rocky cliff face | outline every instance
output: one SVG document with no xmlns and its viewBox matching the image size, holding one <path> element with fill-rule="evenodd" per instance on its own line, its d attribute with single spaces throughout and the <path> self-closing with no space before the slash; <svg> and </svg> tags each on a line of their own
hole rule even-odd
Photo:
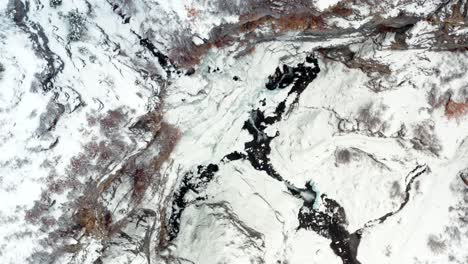
<svg viewBox="0 0 468 264">
<path fill-rule="evenodd" d="M 468 3 L 464 0 L 389 1 L 259 0 L 232 1 L 224 0 L 101 0 L 8 0 L 0 3 L 0 263 L 133 263 L 235 263 L 297 264 L 308 263 L 468 263 L 466 248 L 468 241 L 468 147 L 467 143 L 468 115 Z"/>
</svg>

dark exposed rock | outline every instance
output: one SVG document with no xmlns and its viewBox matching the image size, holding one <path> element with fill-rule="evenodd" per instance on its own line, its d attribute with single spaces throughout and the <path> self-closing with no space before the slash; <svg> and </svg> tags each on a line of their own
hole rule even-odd
<svg viewBox="0 0 468 264">
<path fill-rule="evenodd" d="M 314 208 L 315 199 L 312 201 L 304 200 L 304 203 L 300 210 L 298 215 L 299 225 L 298 229 L 312 230 L 322 236 L 331 240 L 330 246 L 336 255 L 342 259 L 343 264 L 357 264 L 361 263 L 357 259 L 357 252 L 361 236 L 359 231 L 351 234 L 346 230 L 345 226 L 347 223 L 345 211 L 335 200 L 329 198 L 325 195 L 321 196 L 323 206 L 325 207 L 325 211 L 320 211 Z M 306 189 L 310 192 L 314 192 L 309 184 L 306 185 Z"/>
<path fill-rule="evenodd" d="M 245 159 L 247 156 L 243 153 L 241 153 L 236 151 L 234 152 L 233 152 L 224 156 L 223 161 L 232 161 L 236 160 Z"/>
<path fill-rule="evenodd" d="M 335 152 L 335 160 L 337 164 L 342 164 L 349 163 L 351 159 L 351 152 L 347 149 L 337 149 Z"/>
<path fill-rule="evenodd" d="M 194 74 L 195 73 L 195 69 L 192 67 L 193 68 L 189 68 L 186 72 L 185 75 L 190 76 Z"/>
<path fill-rule="evenodd" d="M 267 89 L 272 90 L 278 88 L 282 89 L 290 85 L 294 80 L 294 76 L 293 69 L 287 65 L 283 65 L 282 69 L 281 70 L 278 66 L 275 71 L 274 75 L 268 77 L 268 81 L 266 85 L 265 85 Z"/>
<path fill-rule="evenodd" d="M 186 194 L 190 192 L 194 192 L 195 194 L 199 194 L 213 178 L 215 173 L 219 170 L 218 165 L 214 164 L 210 164 L 206 166 L 198 166 L 196 173 L 191 171 L 184 175 L 178 189 L 173 198 L 172 205 L 172 210 L 168 225 L 169 225 L 169 240 L 173 240 L 177 235 L 179 231 L 180 225 L 180 218 L 187 204 L 186 198 Z M 199 199 L 203 199 L 202 197 Z"/>
<path fill-rule="evenodd" d="M 458 175 L 459 177 L 466 186 L 468 186 L 468 170 L 466 169 L 463 170 L 458 173 Z"/>
<path fill-rule="evenodd" d="M 416 16 L 402 14 L 398 15 L 398 16 L 385 19 L 381 21 L 377 22 L 377 30 L 381 32 L 404 32 L 415 25 L 417 22 L 421 20 L 421 18 Z"/>
<path fill-rule="evenodd" d="M 49 3 L 51 7 L 56 7 L 61 5 L 63 0 L 50 0 Z"/>
<path fill-rule="evenodd" d="M 169 65 L 168 57 L 159 51 L 151 41 L 147 38 L 142 38 L 139 36 L 138 36 L 140 39 L 140 45 L 144 46 L 146 48 L 156 57 L 157 57 L 159 64 L 163 67 L 165 67 Z"/>
<path fill-rule="evenodd" d="M 434 130 L 434 124 L 429 121 L 427 122 L 423 122 L 414 127 L 414 137 L 410 140 L 416 150 L 426 151 L 430 152 L 437 156 L 441 150 L 441 146 L 437 137 Z"/>
<path fill-rule="evenodd" d="M 264 112 L 258 109 L 254 110 L 250 113 L 250 119 L 245 122 L 243 128 L 247 130 L 253 137 L 252 141 L 245 143 L 245 150 L 247 154 L 247 158 L 255 169 L 264 171 L 270 176 L 282 182 L 282 177 L 274 169 L 268 157 L 271 151 L 270 143 L 278 134 L 271 136 L 267 135 L 265 131 L 268 125 L 271 125 L 281 120 L 283 115 L 286 110 L 286 98 L 278 104 L 275 110 L 274 115 L 270 116 L 265 116 Z M 271 90 L 278 88 L 284 88 L 291 85 L 290 91 L 288 93 L 288 97 L 292 95 L 294 99 L 293 103 L 297 102 L 300 95 L 304 90 L 316 77 L 320 70 L 316 59 L 312 56 L 308 56 L 305 63 L 301 63 L 294 67 L 283 65 L 283 71 L 277 68 L 274 75 L 270 76 L 266 88 Z"/>
<path fill-rule="evenodd" d="M 65 108 L 62 104 L 54 102 L 55 101 L 50 101 L 47 106 L 46 108 L 46 112 L 42 113 L 40 117 L 40 122 L 37 131 L 38 134 L 41 135 L 45 134 L 45 133 L 54 129 L 61 116 L 65 113 Z"/>
<path fill-rule="evenodd" d="M 33 22 L 28 19 L 27 14 L 29 11 L 29 1 L 23 2 L 19 0 L 11 0 L 9 3 L 9 12 L 12 16 L 14 21 L 17 25 L 20 28 L 28 35 L 34 45 L 33 46 L 37 55 L 46 61 L 47 65 L 41 73 L 37 75 L 43 91 L 49 91 L 55 87 L 53 82 L 57 74 L 59 74 L 64 69 L 64 63 L 60 57 L 49 49 L 49 41 L 41 25 L 37 23 Z"/>
<path fill-rule="evenodd" d="M 85 18 L 83 14 L 82 14 L 76 10 L 74 10 L 69 12 L 67 16 L 68 22 L 69 32 L 67 37 L 69 41 L 77 41 L 81 40 L 83 36 L 84 36 L 88 29 L 86 23 L 87 23 Z"/>
</svg>

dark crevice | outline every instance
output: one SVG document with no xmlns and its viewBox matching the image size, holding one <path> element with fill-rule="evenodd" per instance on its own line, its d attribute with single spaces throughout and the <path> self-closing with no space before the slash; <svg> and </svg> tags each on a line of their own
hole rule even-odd
<svg viewBox="0 0 468 264">
<path fill-rule="evenodd" d="M 143 38 L 143 37 L 132 30 L 131 32 L 135 35 L 136 35 L 139 40 L 139 44 L 150 52 L 153 56 L 157 58 L 158 62 L 164 70 L 166 72 L 167 78 L 168 79 L 171 77 L 173 72 L 176 72 L 174 65 L 172 65 L 168 57 L 157 49 L 155 45 L 147 38 Z"/>
<path fill-rule="evenodd" d="M 108 3 L 112 5 L 112 9 L 114 13 L 115 13 L 122 19 L 122 23 L 124 24 L 128 24 L 130 22 L 131 16 L 128 16 L 121 7 L 116 3 L 111 3 L 109 0 Z"/>
<path fill-rule="evenodd" d="M 370 227 L 375 225 L 384 223 L 388 218 L 398 213 L 406 206 L 409 201 L 413 182 L 420 176 L 427 172 L 429 172 L 429 167 L 425 165 L 418 165 L 406 176 L 407 184 L 405 190 L 405 196 L 402 203 L 400 205 L 397 209 L 391 212 L 389 212 L 382 216 L 376 219 L 370 221 L 366 223 L 365 227 Z"/>
<path fill-rule="evenodd" d="M 132 30 L 132 33 L 137 36 L 139 40 L 139 44 L 147 49 L 151 54 L 157 58 L 160 65 L 165 69 L 170 66 L 170 62 L 168 57 L 157 49 L 155 45 L 147 38 L 143 38 L 143 37 Z"/>
<path fill-rule="evenodd" d="M 54 88 L 54 84 L 53 82 L 56 76 L 63 71 L 64 63 L 60 57 L 51 51 L 48 45 L 49 41 L 41 25 L 29 20 L 27 14 L 29 11 L 29 1 L 24 3 L 19 0 L 14 0 L 10 2 L 9 9 L 15 23 L 20 28 L 28 35 L 33 44 L 33 48 L 37 55 L 45 60 L 47 65 L 43 71 L 37 77 L 42 87 L 42 90 L 46 92 Z"/>
<path fill-rule="evenodd" d="M 153 56 L 157 57 L 159 63 L 162 67 L 166 67 L 169 65 L 168 58 L 167 56 L 163 54 L 159 51 L 157 49 L 153 43 L 149 41 L 150 40 L 146 38 L 142 38 L 139 36 L 140 41 L 140 45 L 144 46 L 146 48 L 153 54 Z"/>
</svg>

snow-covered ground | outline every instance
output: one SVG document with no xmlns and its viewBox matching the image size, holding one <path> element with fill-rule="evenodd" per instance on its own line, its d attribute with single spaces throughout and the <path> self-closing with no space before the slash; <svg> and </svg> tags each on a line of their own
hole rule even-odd
<svg viewBox="0 0 468 264">
<path fill-rule="evenodd" d="M 468 94 L 467 55 L 464 43 L 467 1 L 392 1 L 352 3 L 348 1 L 266 1 L 182 0 L 31 1 L 12 0 L 0 2 L 0 263 L 205 263 L 289 263 L 363 263 L 467 263 L 468 224 L 468 178 L 465 171 L 468 163 Z M 182 65 L 176 64 L 181 57 L 187 58 Z"/>
</svg>

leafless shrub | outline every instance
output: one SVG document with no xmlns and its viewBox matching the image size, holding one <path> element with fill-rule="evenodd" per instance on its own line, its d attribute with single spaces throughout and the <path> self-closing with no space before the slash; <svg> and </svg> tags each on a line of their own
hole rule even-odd
<svg viewBox="0 0 468 264">
<path fill-rule="evenodd" d="M 413 132 L 413 137 L 411 140 L 413 147 L 417 150 L 428 151 L 436 155 L 440 152 L 442 148 L 438 139 L 435 134 L 434 128 L 434 123 L 430 121 L 427 121 L 422 123 L 415 126 Z"/>
<path fill-rule="evenodd" d="M 338 3 L 332 6 L 328 9 L 330 13 L 331 13 L 340 17 L 347 17 L 352 15 L 353 13 L 353 9 L 349 7 L 343 2 L 338 2 Z"/>
<path fill-rule="evenodd" d="M 82 38 L 86 33 L 88 29 L 86 23 L 86 19 L 84 15 L 77 10 L 73 10 L 68 13 L 67 18 L 69 32 L 67 38 L 70 41 L 78 41 L 82 39 Z"/>
<path fill-rule="evenodd" d="M 292 31 L 319 30 L 325 30 L 326 24 L 322 16 L 314 16 L 309 13 L 297 13 L 292 15 L 286 16 L 282 16 L 277 19 L 273 21 L 272 30 L 278 29 L 280 33 L 281 32 Z"/>
<path fill-rule="evenodd" d="M 446 250 L 447 246 L 445 240 L 444 240 L 439 236 L 433 235 L 429 235 L 427 242 L 427 245 L 432 252 L 436 254 L 440 254 L 444 252 Z"/>
<path fill-rule="evenodd" d="M 459 100 L 465 103 L 468 103 L 468 87 L 462 87 L 464 88 L 460 88 L 458 92 L 458 95 L 461 100 Z"/>
<path fill-rule="evenodd" d="M 131 130 L 138 133 L 145 133 L 150 132 L 151 134 L 155 134 L 156 132 L 160 130 L 161 126 L 162 119 L 162 115 L 161 111 L 157 110 L 148 113 L 139 118 L 137 122 L 130 127 L 130 131 Z"/>
<path fill-rule="evenodd" d="M 28 259 L 28 263 L 33 264 L 45 264 L 43 263 L 50 264 L 55 263 L 56 258 L 55 257 L 55 256 L 45 251 L 35 251 Z"/>
<path fill-rule="evenodd" d="M 1 80 L 3 76 L 3 72 L 5 71 L 5 68 L 3 64 L 1 62 L 0 65 L 0 80 Z"/>
<path fill-rule="evenodd" d="M 146 152 L 144 152 L 133 160 L 128 162 L 121 172 L 125 175 L 130 175 L 133 179 L 133 195 L 136 200 L 140 200 L 149 188 L 154 188 L 159 189 L 158 183 L 161 181 L 159 171 L 163 163 L 168 159 L 180 136 L 179 132 L 177 129 L 166 123 L 162 123 L 160 128 L 155 137 L 146 150 L 150 156 L 144 156 Z M 153 152 L 157 151 L 157 156 Z"/>
<path fill-rule="evenodd" d="M 338 149 L 336 150 L 335 151 L 335 160 L 336 164 L 345 164 L 350 162 L 352 154 L 351 153 L 348 149 Z"/>
<path fill-rule="evenodd" d="M 261 16 L 270 15 L 276 15 L 280 13 L 289 13 L 302 12 L 306 10 L 311 11 L 315 10 L 312 1 L 306 0 L 253 0 L 239 1 L 221 0 L 217 0 L 217 10 L 222 10 L 229 14 L 241 15 L 256 14 Z"/>
<path fill-rule="evenodd" d="M 390 257 L 392 254 L 392 249 L 391 245 L 387 245 L 385 249 L 385 256 Z"/>
<path fill-rule="evenodd" d="M 445 235 L 446 233 L 449 237 L 451 241 L 460 241 L 461 239 L 461 232 L 459 228 L 455 226 L 448 226 L 450 227 L 445 227 Z"/>
<path fill-rule="evenodd" d="M 70 174 L 79 175 L 87 175 L 88 173 L 91 168 L 90 157 L 83 153 L 81 153 L 77 155 L 79 156 L 72 157 L 70 161 Z"/>
<path fill-rule="evenodd" d="M 58 121 L 65 111 L 65 107 L 61 104 L 57 103 L 52 100 L 47 104 L 46 111 L 40 115 L 40 121 L 39 126 L 36 132 L 40 135 L 42 135 L 49 131 L 53 130 L 58 122 Z"/>
<path fill-rule="evenodd" d="M 446 104 L 449 101 L 453 94 L 452 90 L 449 90 L 444 93 L 445 94 L 440 95 L 440 91 L 438 90 L 436 86 L 433 86 L 429 92 L 427 96 L 428 103 L 432 108 L 436 108 Z"/>
<path fill-rule="evenodd" d="M 50 0 L 49 3 L 50 6 L 55 8 L 56 7 L 61 5 L 62 4 L 62 0 Z"/>
<path fill-rule="evenodd" d="M 394 198 L 401 197 L 402 193 L 401 186 L 399 182 L 398 181 L 394 181 L 391 186 L 390 191 L 390 198 Z"/>
<path fill-rule="evenodd" d="M 49 205 L 41 201 L 35 201 L 35 206 L 31 209 L 26 211 L 25 220 L 31 223 L 40 225 L 45 221 L 42 221 L 43 218 L 47 218 L 48 216 L 46 215 L 48 211 L 49 207 Z"/>
<path fill-rule="evenodd" d="M 458 176 L 465 185 L 466 186 L 468 186 L 468 168 L 466 168 L 458 172 L 457 176 Z M 452 189 L 456 189 L 454 188 L 450 188 L 454 191 L 456 191 Z M 457 185 L 458 187 L 458 184 Z"/>
<path fill-rule="evenodd" d="M 106 208 L 99 204 L 93 201 L 86 199 L 88 197 L 83 197 L 82 201 L 79 206 L 77 211 L 74 215 L 74 221 L 77 225 L 75 228 L 79 230 L 84 230 L 85 234 L 90 235 L 97 237 L 106 237 L 110 230 L 112 222 L 112 215 Z"/>
<path fill-rule="evenodd" d="M 18 217 L 19 216 L 13 215 L 2 215 L 1 211 L 0 214 L 0 224 L 4 224 L 13 223 L 17 222 L 19 220 Z"/>
<path fill-rule="evenodd" d="M 445 3 L 441 4 L 437 10 L 432 14 L 431 20 L 435 23 L 444 23 L 450 25 L 452 27 L 465 22 L 467 18 L 467 9 L 466 2 L 460 1 L 445 1 Z"/>
<path fill-rule="evenodd" d="M 389 66 L 385 64 L 383 64 L 375 60 L 371 59 L 356 58 L 355 60 L 350 62 L 350 64 L 352 68 L 357 68 L 361 69 L 364 73 L 371 74 L 376 73 L 380 75 L 387 75 L 391 74 L 391 71 Z"/>
<path fill-rule="evenodd" d="M 447 103 L 445 105 L 445 114 L 449 119 L 453 118 L 457 118 L 466 115 L 468 112 L 468 104 L 466 103 L 462 103 L 456 102 L 450 99 L 449 99 Z"/>
<path fill-rule="evenodd" d="M 119 128 L 121 128 L 127 118 L 127 114 L 123 112 L 123 108 L 119 108 L 114 110 L 109 110 L 104 117 L 99 118 L 99 123 L 101 131 L 105 136 L 110 137 L 119 133 L 120 133 Z"/>
<path fill-rule="evenodd" d="M 200 62 L 202 56 L 208 52 L 211 48 L 215 47 L 219 48 L 229 46 L 239 42 L 241 46 L 246 46 L 255 41 L 257 33 L 254 31 L 264 27 L 269 29 L 277 33 L 288 31 L 323 30 L 325 26 L 324 18 L 316 12 L 309 0 L 292 0 L 287 1 L 279 0 L 268 0 L 266 5 L 265 0 L 257 1 L 242 1 L 238 4 L 232 1 L 217 1 L 219 9 L 227 13 L 234 13 L 240 15 L 240 21 L 235 24 L 224 24 L 213 28 L 208 39 L 202 45 L 195 45 L 192 41 L 192 36 L 189 30 L 175 33 L 174 44 L 169 53 L 169 57 L 174 64 L 188 68 Z M 275 4 L 280 4 L 279 8 L 275 8 Z"/>
<path fill-rule="evenodd" d="M 381 106 L 375 106 L 372 102 L 362 106 L 359 110 L 357 114 L 357 118 L 356 118 L 359 123 L 359 130 L 365 129 L 372 133 L 378 132 L 384 130 L 386 125 L 380 118 L 382 111 L 385 107 Z"/>
<path fill-rule="evenodd" d="M 195 65 L 199 63 L 203 55 L 207 53 L 209 49 L 213 47 L 215 42 L 218 42 L 218 46 L 221 43 L 213 36 L 211 41 L 204 43 L 200 45 L 195 45 L 192 41 L 192 37 L 189 32 L 185 32 L 176 33 L 176 36 L 173 41 L 173 46 L 168 55 L 171 61 L 177 65 L 184 67 L 189 67 Z"/>
</svg>

